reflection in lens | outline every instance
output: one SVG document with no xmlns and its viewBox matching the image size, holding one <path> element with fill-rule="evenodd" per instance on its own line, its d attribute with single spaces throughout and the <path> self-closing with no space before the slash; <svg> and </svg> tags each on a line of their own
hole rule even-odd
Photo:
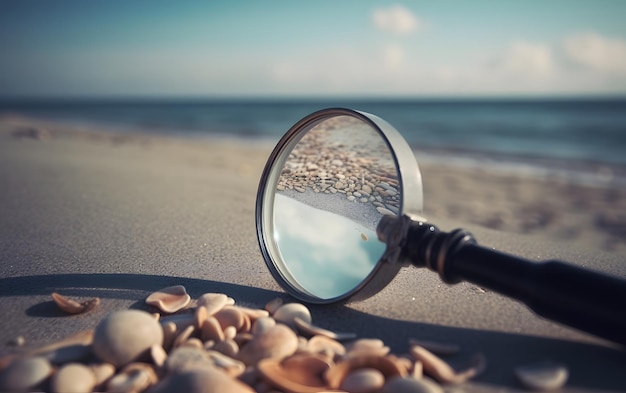
<svg viewBox="0 0 626 393">
<path fill-rule="evenodd" d="M 385 249 L 385 245 L 377 240 L 376 227 L 383 214 L 397 214 L 400 206 L 400 193 L 394 161 L 387 146 L 377 131 L 361 120 L 350 116 L 336 116 L 320 123 L 311 129 L 297 144 L 284 164 L 276 189 L 274 204 L 274 237 L 287 270 L 293 281 L 311 295 L 323 299 L 329 299 L 344 295 L 354 289 L 372 272 Z"/>
</svg>

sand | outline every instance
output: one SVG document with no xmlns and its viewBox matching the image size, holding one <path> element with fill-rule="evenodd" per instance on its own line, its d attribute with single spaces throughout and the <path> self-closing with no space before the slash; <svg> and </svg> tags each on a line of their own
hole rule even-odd
<svg viewBox="0 0 626 393">
<path fill-rule="evenodd" d="M 29 348 L 92 327 L 112 310 L 143 307 L 143 300 L 151 291 L 170 285 L 183 284 L 194 298 L 205 292 L 225 292 L 245 305 L 260 307 L 277 295 L 289 299 L 268 273 L 256 241 L 254 208 L 259 177 L 272 146 L 250 142 L 223 140 L 190 140 L 104 132 L 43 124 L 25 119 L 7 118 L 0 120 L 0 252 L 0 311 L 4 317 L 0 331 L 0 354 L 16 351 L 9 343 L 21 334 Z M 461 363 L 480 351 L 488 360 L 487 372 L 463 388 L 468 391 L 496 391 L 521 388 L 512 373 L 515 366 L 548 359 L 568 364 L 571 375 L 566 390 L 626 390 L 623 374 L 626 354 L 612 344 L 535 316 L 524 305 L 468 283 L 449 286 L 441 283 L 434 273 L 407 267 L 381 293 L 365 301 L 347 305 L 311 306 L 315 324 L 340 331 L 354 331 L 361 337 L 380 337 L 396 352 L 406 351 L 408 338 L 456 342 L 464 349 L 455 361 Z M 472 231 L 482 244 L 535 260 L 560 259 L 626 277 L 624 233 L 625 190 L 617 188 L 587 187 L 546 179 L 506 175 L 490 168 L 435 167 L 429 160 L 420 160 L 425 192 L 425 215 L 444 230 L 460 226 Z M 54 291 L 77 297 L 102 297 L 101 307 L 88 314 L 70 317 L 59 314 L 49 296 Z"/>
</svg>

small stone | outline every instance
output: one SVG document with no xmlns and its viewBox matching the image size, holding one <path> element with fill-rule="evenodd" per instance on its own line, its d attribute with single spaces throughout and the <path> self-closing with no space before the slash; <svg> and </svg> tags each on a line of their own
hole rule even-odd
<svg viewBox="0 0 626 393">
<path fill-rule="evenodd" d="M 112 313 L 101 321 L 95 329 L 93 344 L 93 350 L 97 357 L 103 361 L 108 362 L 118 367 L 125 365 L 144 356 L 148 355 L 149 349 L 155 344 L 163 345 L 163 330 L 160 324 L 148 313 L 137 310 L 124 310 Z"/>
<path fill-rule="evenodd" d="M 363 203 L 367 203 L 368 201 L 368 199 L 364 197 L 360 199 L 360 202 Z"/>
<path fill-rule="evenodd" d="M 420 379 L 397 377 L 391 377 L 385 384 L 380 392 L 381 393 L 444 393 L 444 389 L 429 379 Z"/>
<path fill-rule="evenodd" d="M 359 192 L 355 191 L 354 193 L 353 191 L 353 195 L 356 197 L 360 197 L 359 198 L 363 195 Z"/>
<path fill-rule="evenodd" d="M 289 303 L 284 305 L 277 309 L 273 316 L 276 321 L 283 323 L 294 329 L 296 328 L 295 318 L 299 318 L 307 323 L 311 323 L 312 319 L 310 312 L 308 308 L 302 304 L 298 303 Z"/>
<path fill-rule="evenodd" d="M 396 215 L 393 212 L 383 207 L 376 207 L 376 209 L 380 214 L 385 215 Z"/>
<path fill-rule="evenodd" d="M 354 201 L 356 199 L 355 196 L 353 196 L 351 195 L 346 198 L 350 201 Z"/>
<path fill-rule="evenodd" d="M 39 357 L 33 357 L 31 358 L 21 358 L 14 361 L 0 371 L 0 391 L 4 391 L 8 392 L 15 391 L 27 391 L 34 390 L 51 375 L 53 370 L 50 364 L 45 358 Z"/>
<path fill-rule="evenodd" d="M 331 165 L 333 165 L 339 167 L 343 166 L 344 165 L 343 161 L 336 159 L 335 159 L 331 161 Z"/>
<path fill-rule="evenodd" d="M 568 370 L 564 365 L 550 362 L 542 362 L 540 363 L 517 367 L 515 370 L 515 375 L 526 388 L 537 390 L 555 390 L 561 388 L 567 381 L 569 374 Z"/>
<path fill-rule="evenodd" d="M 57 393 L 80 392 L 88 392 L 92 391 L 96 384 L 96 377 L 93 371 L 86 366 L 76 363 L 69 363 L 60 368 L 54 375 L 51 382 L 51 391 Z"/>
<path fill-rule="evenodd" d="M 384 385 L 385 379 L 383 375 L 379 370 L 371 368 L 362 368 L 349 373 L 341 383 L 340 388 L 351 393 L 373 393 L 379 390 Z"/>
</svg>

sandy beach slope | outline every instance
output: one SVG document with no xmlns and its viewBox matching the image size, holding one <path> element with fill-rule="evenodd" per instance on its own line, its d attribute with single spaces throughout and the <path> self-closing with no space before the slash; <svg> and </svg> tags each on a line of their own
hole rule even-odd
<svg viewBox="0 0 626 393">
<path fill-rule="evenodd" d="M 249 142 L 222 140 L 187 140 L 141 135 L 116 134 L 40 124 L 26 119 L 7 118 L 0 120 L 0 311 L 3 316 L 0 332 L 0 354 L 17 350 L 7 344 L 21 335 L 31 347 L 92 327 L 110 311 L 129 307 L 142 308 L 147 293 L 168 285 L 183 284 L 194 297 L 206 292 L 224 292 L 246 305 L 258 307 L 277 296 L 288 298 L 270 277 L 258 248 L 255 229 L 254 204 L 260 173 L 273 146 Z M 525 306 L 470 284 L 446 286 L 432 273 L 411 268 L 403 270 L 392 284 L 375 297 L 356 304 L 311 307 L 315 323 L 340 331 L 354 331 L 361 337 L 381 337 L 396 353 L 406 351 L 408 338 L 455 342 L 463 346 L 461 361 L 480 351 L 488 360 L 487 372 L 466 387 L 466 391 L 499 391 L 503 388 L 518 389 L 512 370 L 519 365 L 549 359 L 567 364 L 571 375 L 566 391 L 626 390 L 623 374 L 626 355 L 614 345 L 534 316 Z M 587 187 L 545 179 L 533 179 L 494 172 L 488 168 L 468 169 L 421 164 L 425 193 L 425 215 L 445 230 L 462 226 L 472 231 L 482 244 L 535 260 L 560 259 L 626 277 L 626 218 L 626 191 L 618 188 Z M 101 297 L 102 305 L 90 315 L 63 317 L 50 300 L 51 291 L 78 297 Z"/>
</svg>

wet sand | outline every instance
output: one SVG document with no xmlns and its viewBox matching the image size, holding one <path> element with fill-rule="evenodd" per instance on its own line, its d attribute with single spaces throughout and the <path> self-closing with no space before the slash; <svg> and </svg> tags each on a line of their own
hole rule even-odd
<svg viewBox="0 0 626 393">
<path fill-rule="evenodd" d="M 141 308 L 149 292 L 169 285 L 184 284 L 194 298 L 205 292 L 225 292 L 242 304 L 259 307 L 276 296 L 287 297 L 269 275 L 257 245 L 254 212 L 258 180 L 272 146 L 224 140 L 204 141 L 109 133 L 39 124 L 27 120 L 5 119 L 0 122 L 0 264 L 0 311 L 3 317 L 0 341 L 2 354 L 17 350 L 8 344 L 21 334 L 30 348 L 93 326 L 111 311 L 130 307 Z M 315 323 L 340 331 L 354 331 L 361 337 L 380 337 L 398 353 L 407 348 L 408 338 L 457 342 L 463 349 L 460 362 L 477 352 L 484 353 L 489 364 L 485 373 L 463 389 L 469 391 L 498 391 L 503 388 L 520 389 L 511 372 L 515 366 L 549 359 L 567 364 L 571 375 L 566 390 L 626 390 L 623 374 L 626 355 L 609 343 L 539 318 L 521 304 L 470 284 L 446 286 L 432 273 L 411 268 L 403 270 L 391 284 L 375 297 L 355 304 L 311 307 Z M 420 161 L 425 193 L 425 215 L 444 230 L 462 226 L 472 231 L 482 244 L 535 260 L 560 259 L 626 277 L 623 213 L 625 190 L 580 186 L 543 179 L 507 176 L 487 168 L 475 169 L 433 166 Z M 89 314 L 70 317 L 58 313 L 48 296 L 54 291 L 77 297 L 102 297 L 101 306 Z"/>
</svg>

